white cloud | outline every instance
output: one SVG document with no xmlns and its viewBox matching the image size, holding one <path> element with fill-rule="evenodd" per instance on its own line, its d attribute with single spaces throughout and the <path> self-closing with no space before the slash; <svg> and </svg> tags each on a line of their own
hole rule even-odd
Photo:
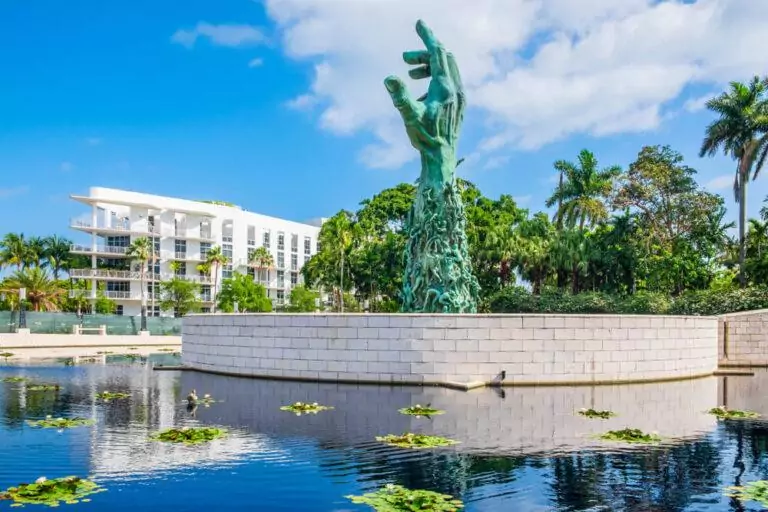
<svg viewBox="0 0 768 512">
<path fill-rule="evenodd" d="M 506 155 L 496 155 L 498 156 L 493 156 L 488 159 L 483 167 L 483 169 L 487 170 L 491 170 L 500 168 L 505 166 L 510 160 L 510 156 Z"/>
<path fill-rule="evenodd" d="M 67 172 L 71 171 L 76 167 L 70 162 L 65 162 L 67 161 L 60 163 L 60 167 L 61 171 Z"/>
<path fill-rule="evenodd" d="M 399 121 L 381 82 L 392 72 L 407 78 L 407 67 L 401 60 L 402 51 L 422 47 L 413 29 L 415 20 L 422 16 L 457 57 L 468 92 L 472 115 L 483 114 L 495 129 L 478 148 L 485 151 L 508 147 L 534 148 L 574 134 L 604 135 L 654 130 L 667 118 L 671 105 L 691 85 L 712 85 L 718 88 L 731 79 L 742 79 L 768 71 L 768 62 L 754 48 L 760 47 L 768 17 L 768 3 L 751 0 L 621 0 L 473 0 L 360 0 L 353 2 L 318 0 L 266 0 L 268 12 L 278 25 L 285 53 L 292 59 L 312 61 L 315 65 L 313 82 L 306 93 L 324 104 L 320 114 L 320 126 L 337 134 L 351 134 L 365 129 L 379 138 L 377 157 L 392 151 L 396 157 L 372 160 L 394 166 L 417 156 L 404 137 L 395 137 L 392 131 Z M 424 91 L 424 82 L 410 83 L 414 96 Z M 371 148 L 364 149 L 363 161 L 370 161 Z"/>
<path fill-rule="evenodd" d="M 5 199 L 25 194 L 29 191 L 29 186 L 17 186 L 19 187 L 0 188 L 0 198 Z"/>
<path fill-rule="evenodd" d="M 88 145 L 92 146 L 96 146 L 100 145 L 103 141 L 103 139 L 98 137 L 89 137 L 85 139 L 85 143 Z"/>
<path fill-rule="evenodd" d="M 303 94 L 286 102 L 286 106 L 291 109 L 296 110 L 307 110 L 312 108 L 317 102 L 317 98 L 310 94 Z"/>
<path fill-rule="evenodd" d="M 725 174 L 716 177 L 705 184 L 705 188 L 706 188 L 712 191 L 718 191 L 732 188 L 734 181 L 734 174 Z"/>
<path fill-rule="evenodd" d="M 216 25 L 205 22 L 199 22 L 194 29 L 188 30 L 180 29 L 175 32 L 171 38 L 172 42 L 191 48 L 193 47 L 199 38 L 204 37 L 209 39 L 213 45 L 232 47 L 259 44 L 266 42 L 267 38 L 259 28 L 250 25 L 238 24 L 224 24 Z"/>
<path fill-rule="evenodd" d="M 532 196 L 530 195 L 526 195 L 524 196 L 514 196 L 513 199 L 517 204 L 519 206 L 524 206 L 530 203 Z"/>
<path fill-rule="evenodd" d="M 264 60 L 261 58 L 254 58 L 248 62 L 248 67 L 253 68 L 262 66 L 264 64 Z"/>
<path fill-rule="evenodd" d="M 716 93 L 711 93 L 699 97 L 689 98 L 684 104 L 684 109 L 689 112 L 697 112 L 705 108 L 707 101 L 716 95 Z"/>
</svg>

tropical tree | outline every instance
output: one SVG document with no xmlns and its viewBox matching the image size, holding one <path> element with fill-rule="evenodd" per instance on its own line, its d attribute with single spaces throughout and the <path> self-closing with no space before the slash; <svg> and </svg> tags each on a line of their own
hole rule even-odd
<svg viewBox="0 0 768 512">
<path fill-rule="evenodd" d="M 272 305 L 271 301 L 267 296 L 266 289 L 263 285 L 256 283 L 248 276 L 235 271 L 231 277 L 222 281 L 221 291 L 218 296 L 218 305 L 220 310 L 224 312 L 234 312 L 234 304 L 237 303 L 239 311 L 248 312 L 268 312 L 272 310 Z"/>
<path fill-rule="evenodd" d="M 191 312 L 195 312 L 201 310 L 202 302 L 199 296 L 200 289 L 200 285 L 194 282 L 176 277 L 172 279 L 161 283 L 161 298 L 160 307 L 164 310 L 173 310 L 175 318 L 181 317 Z"/>
<path fill-rule="evenodd" d="M 29 260 L 29 249 L 24 234 L 7 233 L 0 242 L 0 267 L 15 267 L 18 271 L 26 267 Z"/>
<path fill-rule="evenodd" d="M 141 331 L 147 331 L 147 301 L 146 276 L 148 264 L 153 257 L 154 251 L 152 240 L 146 237 L 141 237 L 134 240 L 127 249 L 126 253 L 131 259 L 139 264 L 141 293 Z"/>
<path fill-rule="evenodd" d="M 18 270 L 2 283 L 2 291 L 7 294 L 18 294 L 19 289 L 26 288 L 26 299 L 30 304 L 34 311 L 58 311 L 60 308 L 60 302 L 67 291 L 57 281 L 53 280 L 45 269 L 38 267 L 33 267 L 20 270 Z"/>
<path fill-rule="evenodd" d="M 581 232 L 586 224 L 590 225 L 607 220 L 609 213 L 606 201 L 611 193 L 615 179 L 621 174 L 621 167 L 615 166 L 600 169 L 596 158 L 592 152 L 585 149 L 580 152 L 577 164 L 563 160 L 555 162 L 555 167 L 565 178 L 558 186 L 552 195 L 545 203 L 547 207 L 559 205 L 554 218 L 559 229 L 565 224 L 573 228 L 577 223 Z"/>
<path fill-rule="evenodd" d="M 66 270 L 70 267 L 71 257 L 70 248 L 71 242 L 65 238 L 60 237 L 56 235 L 52 235 L 43 239 L 43 246 L 44 248 L 43 255 L 46 264 L 51 270 L 54 279 L 58 279 L 62 270 Z"/>
<path fill-rule="evenodd" d="M 290 294 L 290 303 L 286 310 L 290 312 L 314 312 L 317 307 L 316 305 L 316 301 L 319 297 L 319 293 L 309 289 L 301 285 L 293 288 Z"/>
<path fill-rule="evenodd" d="M 739 206 L 739 282 L 742 287 L 746 286 L 745 265 L 746 252 L 747 196 L 747 184 L 750 178 L 756 179 L 768 155 L 768 83 L 768 79 L 755 76 L 749 83 L 731 82 L 729 90 L 709 100 L 705 106 L 719 117 L 707 126 L 700 151 L 700 156 L 713 156 L 721 151 L 738 162 L 733 186 L 735 199 Z"/>
<path fill-rule="evenodd" d="M 212 272 L 214 280 L 213 291 L 214 300 L 213 311 L 215 314 L 216 310 L 216 301 L 218 286 L 219 272 L 220 268 L 227 264 L 229 260 L 222 252 L 221 246 L 214 246 L 208 251 L 206 261 L 205 263 Z"/>
<path fill-rule="evenodd" d="M 250 253 L 249 258 L 249 265 L 250 265 L 259 271 L 259 281 L 263 283 L 269 279 L 262 277 L 262 271 L 266 268 L 268 270 L 274 266 L 274 260 L 268 249 L 262 246 L 257 248 Z"/>
<path fill-rule="evenodd" d="M 338 298 L 340 307 L 339 311 L 344 313 L 344 292 L 345 258 L 352 244 L 354 232 L 354 217 L 350 212 L 342 210 L 323 224 L 319 237 L 323 248 L 327 247 L 331 253 L 338 255 L 339 269 L 339 289 Z"/>
<path fill-rule="evenodd" d="M 46 247 L 44 239 L 40 237 L 30 237 L 26 242 L 27 247 L 26 254 L 26 261 L 25 263 L 27 267 L 37 267 L 46 263 Z"/>
</svg>

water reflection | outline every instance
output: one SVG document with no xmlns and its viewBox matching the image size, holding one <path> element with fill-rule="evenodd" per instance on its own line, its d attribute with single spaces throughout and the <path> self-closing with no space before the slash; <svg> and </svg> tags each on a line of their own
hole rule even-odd
<svg viewBox="0 0 768 512">
<path fill-rule="evenodd" d="M 242 510 L 328 511 L 366 510 L 344 501 L 344 494 L 367 492 L 389 482 L 462 496 L 469 511 L 706 511 L 761 510 L 723 497 L 722 487 L 768 477 L 768 424 L 760 421 L 718 422 L 704 412 L 718 403 L 768 414 L 760 389 L 768 389 L 768 371 L 751 378 L 703 379 L 673 383 L 607 387 L 508 388 L 503 394 L 489 389 L 465 393 L 437 388 L 360 386 L 252 380 L 195 373 L 157 372 L 147 365 L 120 364 L 65 367 L 33 366 L 0 369 L 0 375 L 30 375 L 37 381 L 63 383 L 59 393 L 31 393 L 26 383 L 0 383 L 0 488 L 40 476 L 91 475 L 114 491 L 97 497 L 102 509 Z M 148 441 L 149 435 L 162 427 L 199 424 L 223 426 L 232 432 L 228 438 L 195 448 Z M 406 431 L 441 435 L 462 441 L 454 448 L 426 452 L 394 449 L 375 442 L 376 435 Z M 627 426 L 660 433 L 667 441 L 658 447 L 627 447 L 595 441 L 594 434 Z M 24 420 L 47 416 L 85 416 L 97 420 L 96 427 L 59 433 L 30 429 Z M 337 409 L 299 418 L 278 408 L 294 401 L 316 401 Z M 396 409 L 417 403 L 447 410 L 445 415 L 419 419 L 399 414 Z M 211 394 L 218 403 L 189 411 L 182 400 L 191 389 Z M 588 420 L 574 414 L 581 406 L 614 410 L 619 416 L 606 421 Z M 107 391 L 131 393 L 131 400 L 102 403 L 94 399 L 96 392 Z M 180 488 L 187 497 L 180 506 Z"/>
</svg>

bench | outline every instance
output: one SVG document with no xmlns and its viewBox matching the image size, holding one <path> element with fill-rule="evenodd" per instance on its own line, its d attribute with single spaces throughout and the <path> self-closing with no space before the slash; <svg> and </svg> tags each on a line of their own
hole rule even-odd
<svg viewBox="0 0 768 512">
<path fill-rule="evenodd" d="M 72 333 L 76 335 L 80 335 L 87 332 L 93 332 L 100 335 L 106 335 L 107 333 L 106 325 L 101 325 L 97 327 L 85 327 L 78 325 L 73 325 Z"/>
</svg>

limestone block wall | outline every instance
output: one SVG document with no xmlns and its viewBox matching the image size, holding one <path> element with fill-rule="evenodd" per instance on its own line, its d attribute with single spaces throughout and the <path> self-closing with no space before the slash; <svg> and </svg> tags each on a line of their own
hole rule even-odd
<svg viewBox="0 0 768 512">
<path fill-rule="evenodd" d="M 768 310 L 757 310 L 745 312 L 728 314 L 719 317 L 718 334 L 720 361 L 726 364 L 741 364 L 745 365 L 754 364 L 760 365 L 768 364 Z"/>
<path fill-rule="evenodd" d="M 239 375 L 316 380 L 427 384 L 451 382 L 463 383 L 499 381 L 503 372 L 505 384 L 600 383 L 681 378 L 711 374 L 717 367 L 717 318 L 685 317 L 595 315 L 391 315 L 365 314 L 218 314 L 188 316 L 182 321 L 183 363 L 190 368 Z"/>
</svg>

